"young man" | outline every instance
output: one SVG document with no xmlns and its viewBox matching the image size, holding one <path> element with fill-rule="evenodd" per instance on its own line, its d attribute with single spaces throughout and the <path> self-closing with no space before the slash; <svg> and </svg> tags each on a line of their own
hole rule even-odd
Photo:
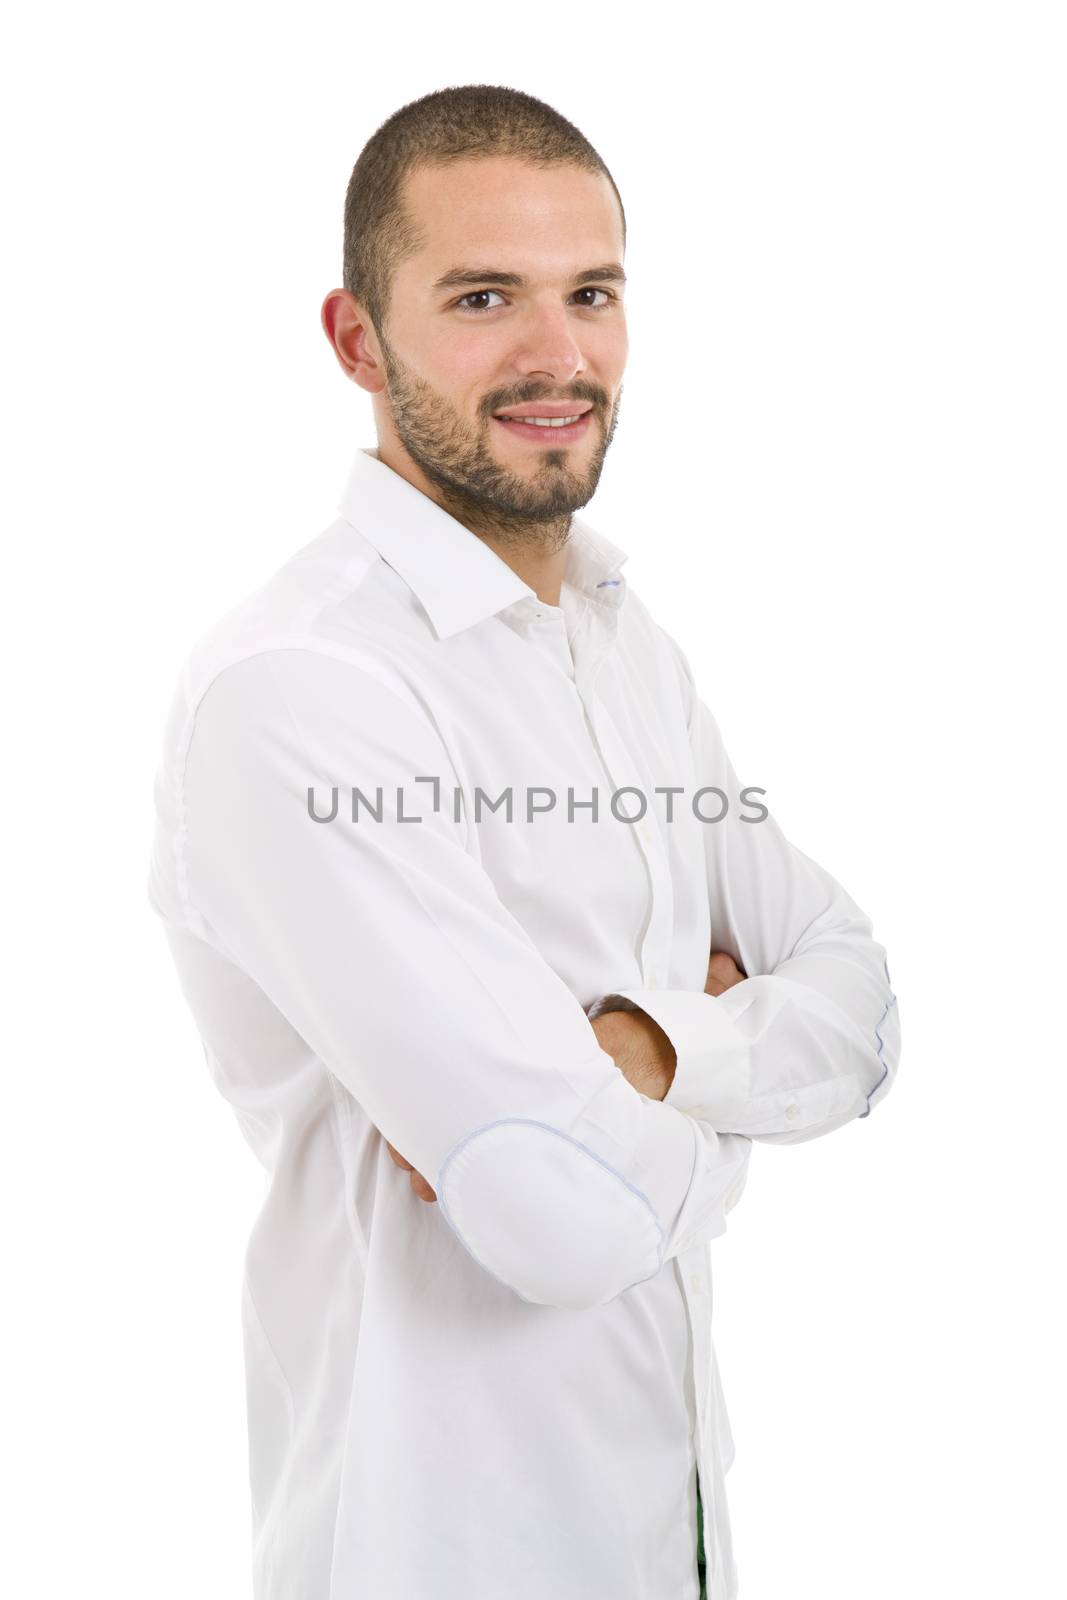
<svg viewBox="0 0 1067 1600">
<path fill-rule="evenodd" d="M 271 1177 L 243 1280 L 256 1593 L 260 1600 L 697 1600 L 699 1516 L 709 1596 L 737 1593 L 723 1480 L 733 1449 L 712 1346 L 710 1246 L 744 1187 L 752 1143 L 808 1140 L 867 1114 L 894 1077 L 900 1038 L 884 953 L 863 913 L 828 874 L 792 845 L 736 776 L 683 654 L 625 583 L 624 553 L 575 512 L 594 494 L 617 418 L 626 354 L 623 206 L 602 160 L 572 124 L 527 94 L 482 86 L 442 90 L 402 108 L 374 134 L 354 167 L 345 210 L 344 287 L 326 295 L 321 321 L 344 373 L 372 396 L 378 448 L 357 451 L 336 521 L 198 642 L 175 697 L 157 789 L 157 833 L 150 885 L 214 1076 Z"/>
</svg>

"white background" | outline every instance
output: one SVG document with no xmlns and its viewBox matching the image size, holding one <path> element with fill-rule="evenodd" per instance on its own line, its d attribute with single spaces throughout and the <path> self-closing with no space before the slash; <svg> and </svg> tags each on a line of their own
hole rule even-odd
<svg viewBox="0 0 1067 1600">
<path fill-rule="evenodd" d="M 630 356 L 620 424 L 589 519 L 630 553 L 628 579 L 687 651 L 743 781 L 761 785 L 790 838 L 834 872 L 875 921 L 899 998 L 905 1048 L 897 1088 L 869 1119 L 799 1147 L 756 1149 L 746 1194 L 716 1246 L 716 1337 L 738 1456 L 728 1479 L 743 1600 L 1040 1600 L 1065 1594 L 1063 1321 L 1062 688 L 1065 373 L 1064 52 L 1054 5 L 898 2 L 681 7 L 228 5 L 39 7 L 15 24 L 4 52 L 4 642 L 7 709 L 5 1224 L 5 1534 L 0 1586 L 18 1600 L 100 1591 L 115 1600 L 247 1598 L 249 1528 L 239 1316 L 241 1257 L 265 1181 L 210 1077 L 145 894 L 154 770 L 175 674 L 196 636 L 332 520 L 354 448 L 374 442 L 369 399 L 343 380 L 317 322 L 323 294 L 340 282 L 343 191 L 362 142 L 400 104 L 448 83 L 503 82 L 545 98 L 582 127 L 611 168 L 627 206 Z"/>
</svg>

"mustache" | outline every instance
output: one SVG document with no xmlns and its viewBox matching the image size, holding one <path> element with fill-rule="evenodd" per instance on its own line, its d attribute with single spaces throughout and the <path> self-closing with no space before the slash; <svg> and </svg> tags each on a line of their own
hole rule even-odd
<svg viewBox="0 0 1067 1600">
<path fill-rule="evenodd" d="M 501 396 L 495 396 L 483 404 L 483 408 L 490 419 L 497 412 L 512 407 L 543 402 L 554 403 L 587 402 L 595 409 L 606 409 L 610 403 L 610 397 L 602 390 L 585 389 L 580 391 L 566 394 L 556 394 L 542 391 L 520 394 L 511 393 Z"/>
</svg>

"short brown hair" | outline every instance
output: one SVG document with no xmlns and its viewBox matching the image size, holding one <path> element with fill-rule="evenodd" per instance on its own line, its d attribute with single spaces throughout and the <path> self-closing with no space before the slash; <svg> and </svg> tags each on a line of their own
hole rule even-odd
<svg viewBox="0 0 1067 1600">
<path fill-rule="evenodd" d="M 572 164 L 607 177 L 618 199 L 625 242 L 625 215 L 620 194 L 605 163 L 582 133 L 553 107 L 514 88 L 478 84 L 446 88 L 426 94 L 395 111 L 370 137 L 355 163 L 347 189 L 344 209 L 343 286 L 359 299 L 379 333 L 387 315 L 392 277 L 401 261 L 420 247 L 422 236 L 402 201 L 403 185 L 408 174 L 418 165 L 443 165 L 466 159 L 511 156 L 546 166 Z"/>
</svg>

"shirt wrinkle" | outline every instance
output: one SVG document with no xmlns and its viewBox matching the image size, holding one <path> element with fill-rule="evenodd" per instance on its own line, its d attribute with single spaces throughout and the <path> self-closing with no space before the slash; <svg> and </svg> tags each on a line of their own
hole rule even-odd
<svg viewBox="0 0 1067 1600">
<path fill-rule="evenodd" d="M 557 607 L 549 608 L 493 550 L 366 448 L 356 451 L 333 522 L 198 640 L 180 671 L 163 736 L 148 887 L 216 1084 L 271 1178 L 245 1254 L 243 1326 L 255 1600 L 432 1594 L 439 1600 L 508 1593 L 510 1600 L 698 1600 L 696 1478 L 701 1482 L 708 1600 L 736 1600 L 739 1588 L 724 1481 L 734 1447 L 712 1340 L 712 1248 L 746 1185 L 752 1146 L 817 1138 L 868 1112 L 895 1081 L 901 1033 L 884 950 L 837 880 L 789 842 L 773 814 L 758 824 L 737 821 L 741 785 L 684 653 L 626 581 L 627 553 L 576 513 Z M 677 1064 L 662 1102 L 636 1092 L 599 1044 L 590 1020 L 615 1005 L 645 1011 L 668 1034 Z M 753 975 L 718 999 L 704 993 L 710 942 L 749 963 Z M 703 786 L 721 787 L 737 805 L 721 824 L 704 824 L 687 802 Z M 336 818 L 312 820 L 305 793 L 323 775 L 339 792 Z M 348 787 L 383 791 L 382 821 L 349 815 Z M 434 1205 L 418 1199 L 385 1140 L 440 1188 Z M 624 823 L 610 813 L 614 790 L 646 792 L 645 815 Z M 555 805 L 527 815 L 525 787 L 551 790 Z M 681 786 L 669 823 L 652 786 Z M 512 788 L 513 812 L 472 805 Z"/>
</svg>

